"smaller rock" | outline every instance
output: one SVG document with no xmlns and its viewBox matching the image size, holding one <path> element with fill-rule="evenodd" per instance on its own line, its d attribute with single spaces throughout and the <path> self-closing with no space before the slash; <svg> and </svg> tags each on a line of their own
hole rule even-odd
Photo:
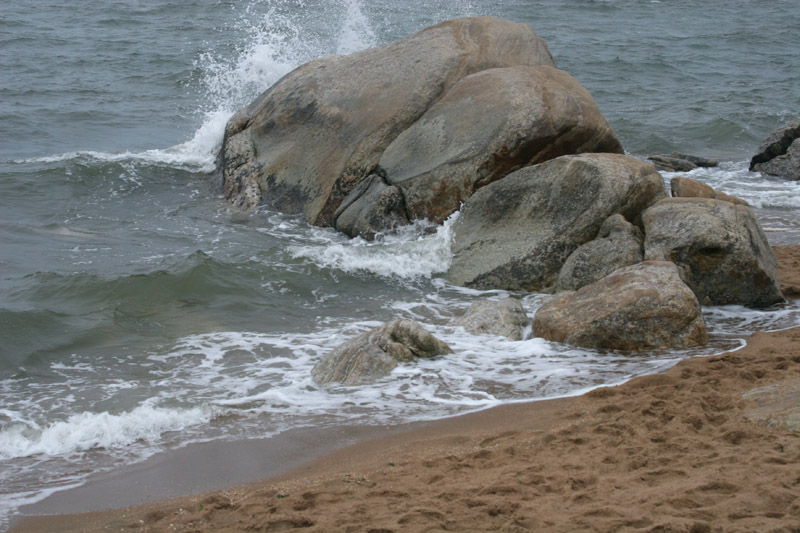
<svg viewBox="0 0 800 533">
<path fill-rule="evenodd" d="M 482 301 L 473 303 L 464 315 L 452 321 L 451 325 L 464 327 L 468 332 L 475 334 L 486 334 L 503 336 L 515 341 L 522 340 L 524 328 L 528 325 L 529 320 L 521 304 L 518 300 L 509 297 L 501 300 L 493 301 Z"/>
<path fill-rule="evenodd" d="M 431 357 L 452 352 L 451 348 L 428 332 L 419 323 L 409 320 L 397 319 L 349 340 L 324 356 L 313 368 L 311 372 L 313 378 L 318 384 L 323 385 L 334 382 L 339 382 L 345 385 L 357 385 L 375 381 L 390 374 L 399 362 L 409 362 L 419 357 Z"/>
<path fill-rule="evenodd" d="M 701 167 L 707 168 L 712 167 L 716 167 L 719 165 L 719 161 L 708 158 L 686 154 L 674 151 L 669 154 L 669 157 L 685 160 L 696 165 L 696 166 Z"/>
<path fill-rule="evenodd" d="M 698 300 L 680 278 L 677 266 L 672 263 L 648 261 L 618 270 L 606 277 L 577 291 L 559 294 L 544 304 L 537 312 L 532 323 L 535 335 L 554 341 L 581 347 L 606 349 L 631 350 L 682 348 L 704 344 L 707 340 L 707 332 Z"/>
<path fill-rule="evenodd" d="M 647 158 L 652 161 L 658 170 L 663 171 L 689 171 L 699 167 L 715 167 L 719 165 L 718 161 L 712 159 L 675 152 L 671 152 L 668 156 L 663 154 L 650 156 Z"/>
<path fill-rule="evenodd" d="M 686 160 L 662 155 L 654 155 L 647 158 L 649 160 L 655 165 L 657 170 L 673 172 L 674 171 L 687 172 L 698 168 L 698 165 Z"/>
<path fill-rule="evenodd" d="M 397 187 L 386 184 L 380 176 L 372 174 L 355 188 L 345 199 L 334 214 L 335 226 L 338 230 L 351 237 L 360 236 L 367 240 L 374 240 L 376 234 L 394 229 L 395 227 L 410 224 L 406 214 L 404 199 L 401 192 Z"/>
<path fill-rule="evenodd" d="M 643 260 L 643 236 L 640 229 L 629 222 L 620 214 L 615 214 L 608 218 L 601 227 L 596 239 L 579 247 L 568 257 L 561 270 L 556 287 L 556 291 L 575 290 L 599 280 L 620 268 L 638 263 Z"/>
<path fill-rule="evenodd" d="M 800 119 L 789 123 L 772 132 L 758 148 L 750 163 L 750 170 L 778 176 L 794 180 L 800 180 Z"/>
<path fill-rule="evenodd" d="M 688 178 L 681 176 L 675 176 L 670 182 L 672 197 L 687 197 L 708 198 L 726 201 L 739 205 L 750 206 L 747 202 L 737 197 L 716 190 L 704 183 Z"/>
</svg>

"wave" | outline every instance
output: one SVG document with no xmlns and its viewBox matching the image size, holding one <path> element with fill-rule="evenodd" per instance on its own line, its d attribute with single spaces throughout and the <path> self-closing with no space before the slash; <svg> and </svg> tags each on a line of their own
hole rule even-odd
<svg viewBox="0 0 800 533">
<path fill-rule="evenodd" d="M 297 4 L 288 0 L 249 1 L 229 29 L 241 41 L 232 55 L 214 51 L 203 52 L 194 63 L 201 74 L 202 96 L 198 111 L 201 118 L 199 126 L 188 141 L 166 148 L 132 152 L 73 151 L 54 155 L 17 160 L 13 163 L 52 163 L 84 158 L 105 162 L 135 161 L 201 172 L 213 171 L 228 119 L 239 109 L 243 107 L 289 72 L 302 64 L 325 55 L 350 53 L 379 44 L 372 22 L 359 0 L 343 0 L 329 4 L 335 12 L 327 14 L 327 21 L 318 21 L 312 10 L 305 10 L 305 17 L 297 17 Z M 321 26 L 327 36 L 335 36 L 334 40 L 315 36 L 315 26 Z M 332 29 L 328 24 L 332 21 L 339 26 Z"/>
</svg>

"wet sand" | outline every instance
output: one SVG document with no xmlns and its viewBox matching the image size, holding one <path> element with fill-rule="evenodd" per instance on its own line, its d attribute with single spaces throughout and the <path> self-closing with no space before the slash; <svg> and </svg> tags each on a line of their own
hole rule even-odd
<svg viewBox="0 0 800 533">
<path fill-rule="evenodd" d="M 637 378 L 621 386 L 599 389 L 577 398 L 515 404 L 431 423 L 413 424 L 401 431 L 370 430 L 379 434 L 350 435 L 354 439 L 372 437 L 294 467 L 291 459 L 282 460 L 289 469 L 257 483 L 128 508 L 77 515 L 34 517 L 21 522 L 15 531 L 107 531 L 111 530 L 178 531 L 504 531 L 800 531 L 800 378 L 800 327 L 780 332 L 753 334 L 744 349 L 714 357 L 685 360 L 663 374 Z M 800 286 L 800 247 L 776 247 L 782 290 L 795 297 Z M 214 455 L 224 450 L 224 444 L 213 454 L 199 452 L 193 462 L 235 460 L 245 453 L 230 446 L 231 458 Z M 68 490 L 64 509 L 85 507 L 91 496 Z M 193 465 L 176 454 L 168 461 L 177 473 Z M 248 458 L 269 453 L 267 444 L 267 448 L 247 450 Z M 163 485 L 175 486 L 168 471 L 163 470 Z M 124 476 L 116 482 L 123 490 L 127 482 Z M 331 443 L 322 441 L 318 453 Z"/>
</svg>

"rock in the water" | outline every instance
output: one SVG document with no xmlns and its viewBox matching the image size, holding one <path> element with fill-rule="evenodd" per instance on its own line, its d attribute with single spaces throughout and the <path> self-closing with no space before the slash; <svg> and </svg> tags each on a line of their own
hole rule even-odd
<svg viewBox="0 0 800 533">
<path fill-rule="evenodd" d="M 666 156 L 662 154 L 658 155 L 649 156 L 648 159 L 653 162 L 658 170 L 669 171 L 679 171 L 686 172 L 699 167 L 714 167 L 718 166 L 719 162 L 715 160 L 703 157 L 680 153 L 681 152 L 672 152 Z"/>
<path fill-rule="evenodd" d="M 620 268 L 636 264 L 643 260 L 643 236 L 640 229 L 629 222 L 621 215 L 615 214 L 608 218 L 601 227 L 596 239 L 580 246 L 568 257 L 559 274 L 556 290 L 560 291 L 569 290 L 575 290 L 599 280 Z"/>
<path fill-rule="evenodd" d="M 409 223 L 406 213 L 403 195 L 397 187 L 388 185 L 380 176 L 373 174 L 355 188 L 344 200 L 334 215 L 336 229 L 351 237 L 360 236 L 368 240 L 373 240 L 376 234 L 390 230 Z"/>
<path fill-rule="evenodd" d="M 524 329 L 528 326 L 529 320 L 520 302 L 513 298 L 506 298 L 501 300 L 491 301 L 481 301 L 473 303 L 464 315 L 452 321 L 452 325 L 464 327 L 468 332 L 475 334 L 486 334 L 503 336 L 515 341 L 522 340 Z"/>
<path fill-rule="evenodd" d="M 647 158 L 649 160 L 655 165 L 658 170 L 687 172 L 698 168 L 697 165 L 687 160 L 661 155 L 654 155 Z"/>
<path fill-rule="evenodd" d="M 800 181 L 800 119 L 783 126 L 772 132 L 758 148 L 750 163 L 750 170 Z"/>
<path fill-rule="evenodd" d="M 748 206 L 747 202 L 737 197 L 714 189 L 708 185 L 692 179 L 681 176 L 676 176 L 671 179 L 670 184 L 673 197 L 685 197 L 708 198 L 726 201 L 736 204 Z"/>
<path fill-rule="evenodd" d="M 356 385 L 372 382 L 390 374 L 399 362 L 409 362 L 419 357 L 431 357 L 452 352 L 451 348 L 428 332 L 419 324 L 410 320 L 399 319 L 385 324 L 346 342 L 324 356 L 313 368 L 311 372 L 313 379 L 320 385 L 337 382 L 347 385 Z"/>
<path fill-rule="evenodd" d="M 618 213 L 631 220 L 635 219 L 645 208 L 666 195 L 663 181 L 652 165 L 628 156 L 613 154 L 584 154 L 562 157 L 534 166 L 521 169 L 504 178 L 481 189 L 466 201 L 459 218 L 453 226 L 454 235 L 451 247 L 453 258 L 447 277 L 455 284 L 484 289 L 499 289 L 539 291 L 554 289 L 560 269 L 570 254 L 579 246 L 595 238 L 603 222 L 612 215 Z"/>
<path fill-rule="evenodd" d="M 342 201 L 358 184 L 376 171 L 379 160 L 386 147 L 415 122 L 459 81 L 468 75 L 488 69 L 521 65 L 533 66 L 554 64 L 547 46 L 528 25 L 487 17 L 449 20 L 394 43 L 344 56 L 325 57 L 301 66 L 283 78 L 230 120 L 227 126 L 220 161 L 220 166 L 226 197 L 240 207 L 251 208 L 261 203 L 283 212 L 303 213 L 310 223 L 325 226 L 334 225 L 333 216 Z"/>
<path fill-rule="evenodd" d="M 670 262 L 643 262 L 617 271 L 574 292 L 561 293 L 544 304 L 537 312 L 533 321 L 534 334 L 543 338 L 576 346 L 605 349 L 635 350 L 690 347 L 707 343 L 707 332 L 697 298 L 681 279 L 677 267 Z"/>
<path fill-rule="evenodd" d="M 380 167 L 386 173 L 387 181 L 403 190 L 409 219 L 427 219 L 438 224 L 459 208 L 462 202 L 480 188 L 520 168 L 565 155 L 587 152 L 624 153 L 619 140 L 598 109 L 589 93 L 571 76 L 565 72 L 548 66 L 534 67 L 518 66 L 485 70 L 467 77 L 455 84 L 451 90 L 387 148 L 380 160 Z"/>
<path fill-rule="evenodd" d="M 720 200 L 697 198 L 668 198 L 647 209 L 642 215 L 645 232 L 645 260 L 672 261 L 680 267 L 682 277 L 703 305 L 718 305 L 735 304 L 753 307 L 764 307 L 783 301 L 776 277 L 777 263 L 773 252 L 751 208 Z"/>
</svg>

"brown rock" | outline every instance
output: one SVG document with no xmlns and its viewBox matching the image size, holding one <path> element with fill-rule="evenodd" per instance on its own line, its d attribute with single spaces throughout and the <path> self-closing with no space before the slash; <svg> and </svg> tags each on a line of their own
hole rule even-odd
<svg viewBox="0 0 800 533">
<path fill-rule="evenodd" d="M 670 184 L 673 197 L 687 197 L 708 198 L 726 201 L 739 205 L 750 206 L 747 202 L 737 197 L 716 190 L 708 185 L 693 179 L 682 176 L 676 176 L 671 179 Z"/>
<path fill-rule="evenodd" d="M 582 347 L 625 350 L 635 350 L 690 347 L 707 342 L 706 328 L 697 298 L 680 278 L 677 267 L 673 263 L 649 261 L 621 269 L 602 279 L 575 292 L 559 294 L 544 304 L 537 312 L 532 323 L 535 335 L 554 341 Z"/>
</svg>

